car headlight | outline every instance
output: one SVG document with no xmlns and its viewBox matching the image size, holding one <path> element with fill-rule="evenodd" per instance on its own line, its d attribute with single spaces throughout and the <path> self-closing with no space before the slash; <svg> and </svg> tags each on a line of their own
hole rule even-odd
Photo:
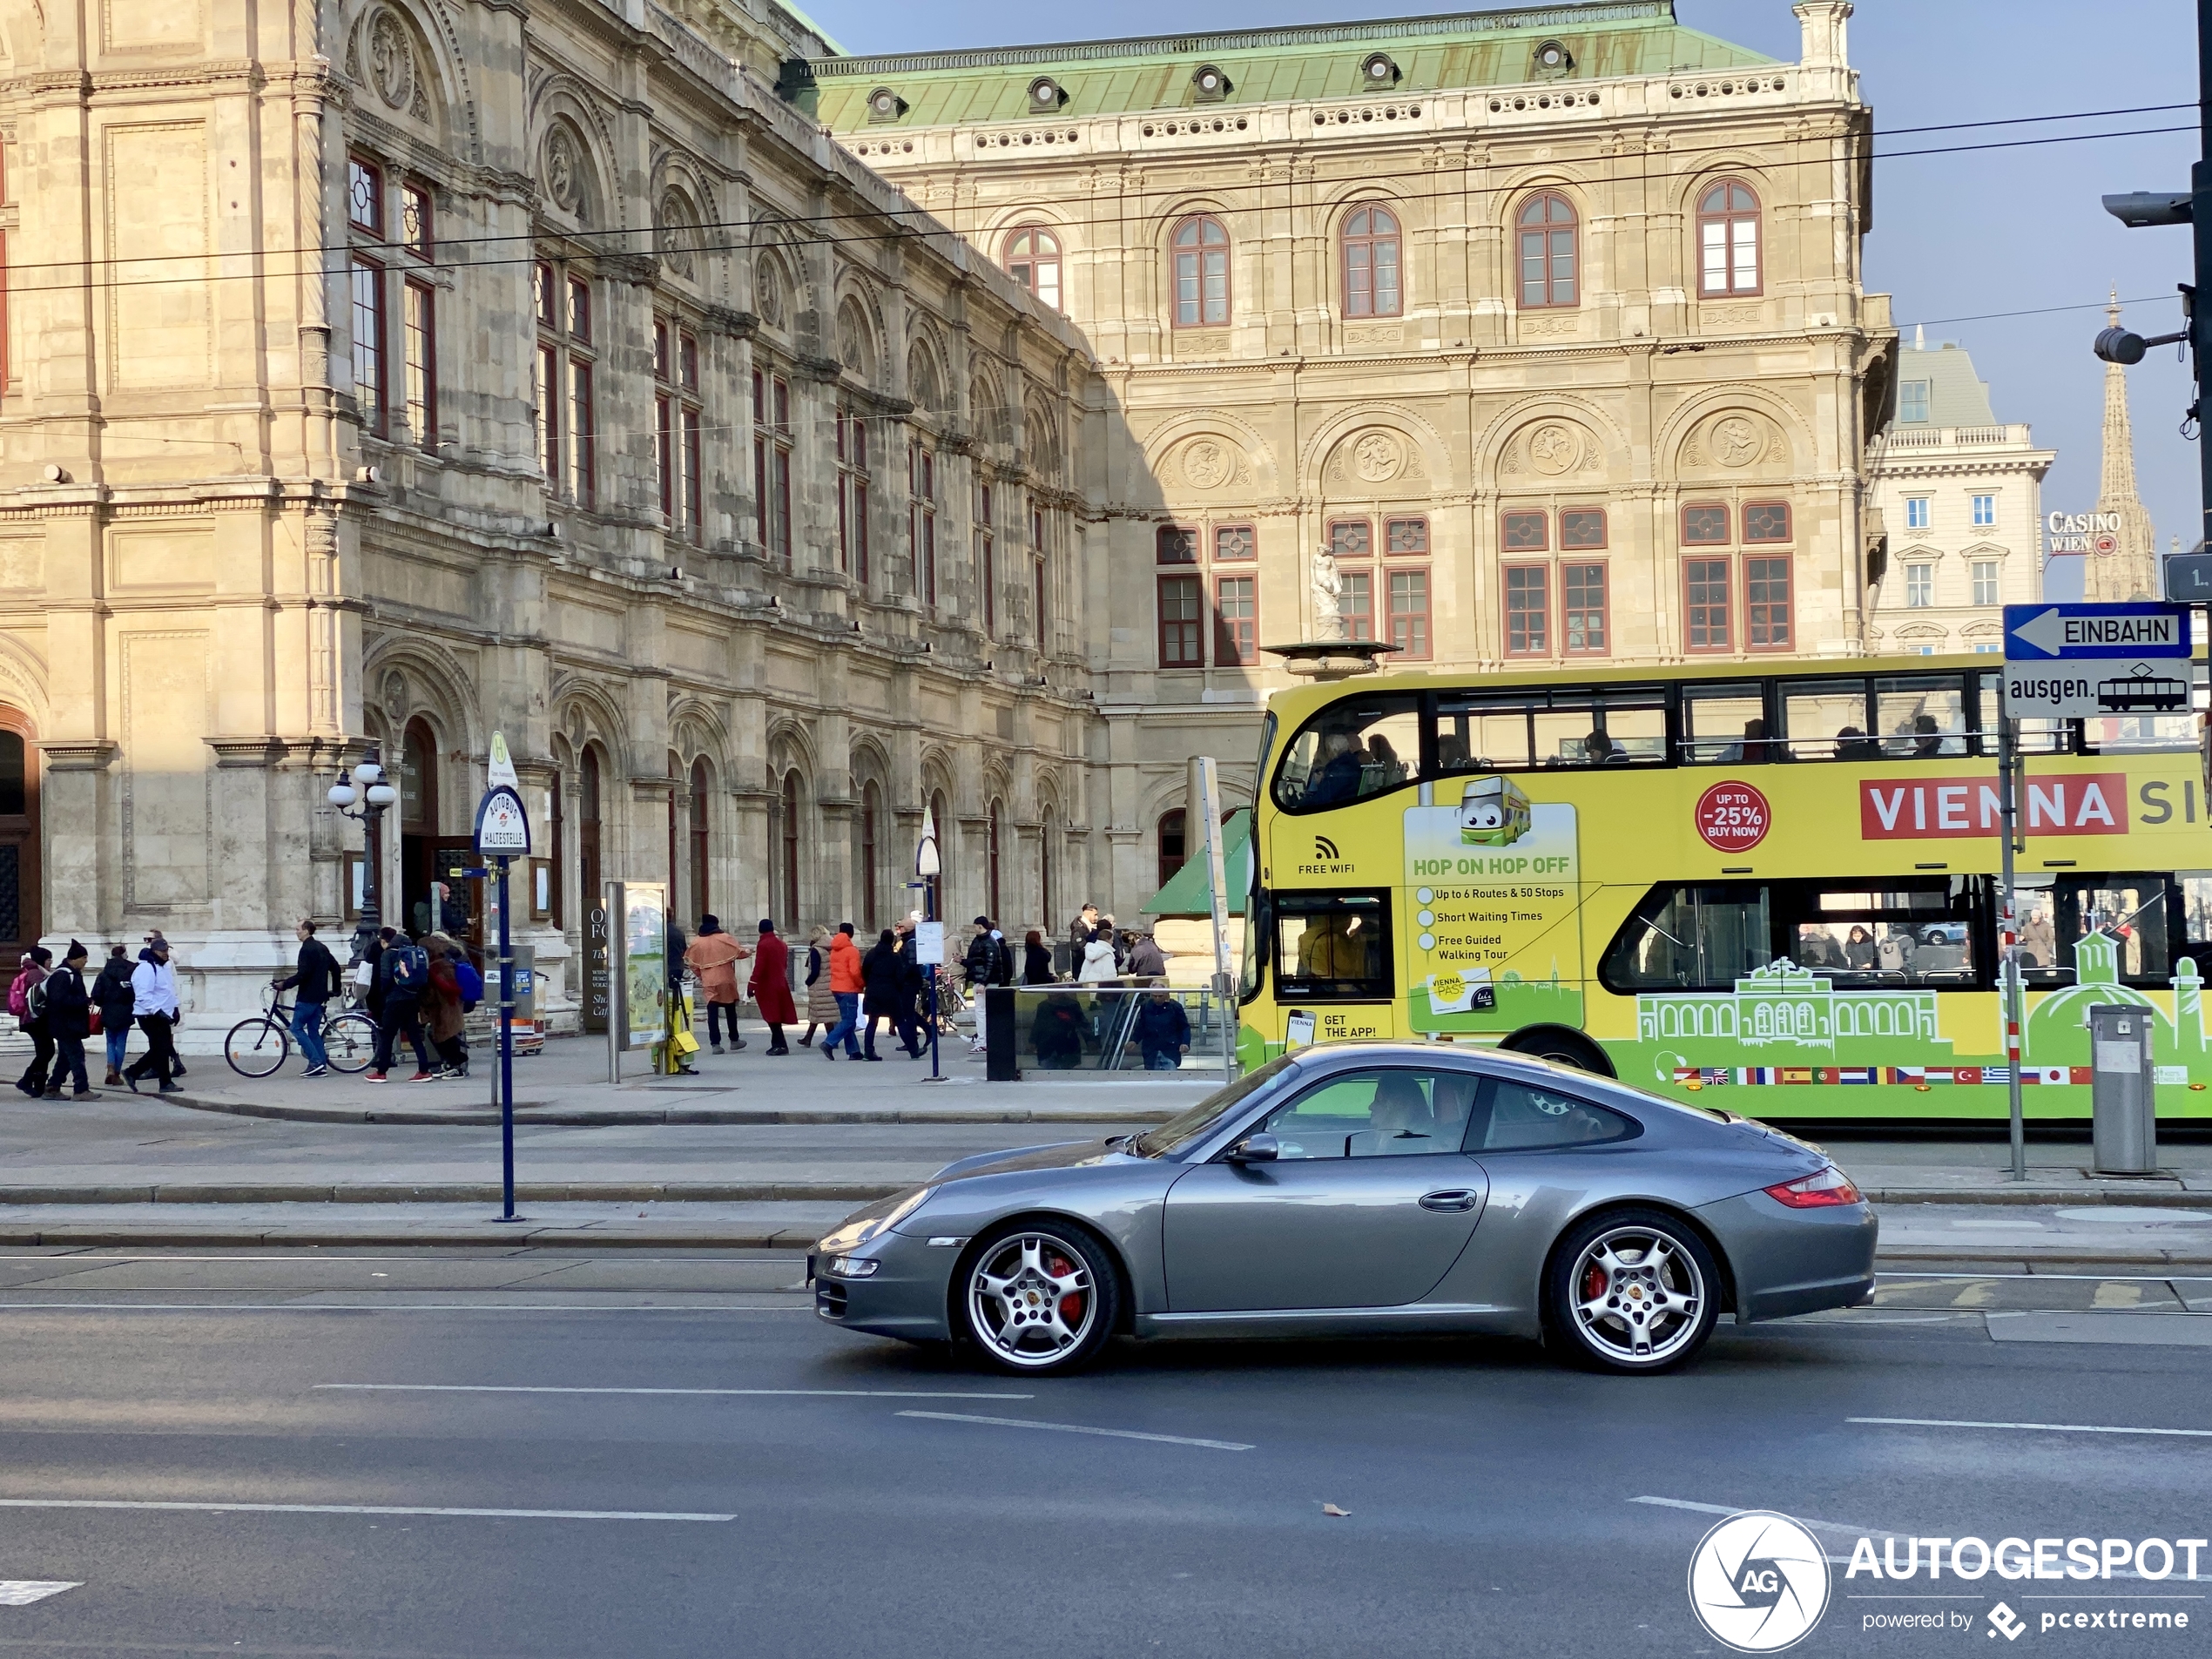
<svg viewBox="0 0 2212 1659">
<path fill-rule="evenodd" d="M 848 1251 L 874 1238 L 919 1208 L 931 1194 L 933 1189 L 925 1186 L 914 1191 L 884 1215 L 844 1224 L 822 1238 L 816 1246 L 822 1254 L 835 1256 Z"/>
<path fill-rule="evenodd" d="M 847 1255 L 835 1258 L 829 1263 L 826 1271 L 829 1275 L 844 1278 L 862 1278 L 873 1276 L 880 1270 L 880 1263 L 873 1259 Z"/>
</svg>

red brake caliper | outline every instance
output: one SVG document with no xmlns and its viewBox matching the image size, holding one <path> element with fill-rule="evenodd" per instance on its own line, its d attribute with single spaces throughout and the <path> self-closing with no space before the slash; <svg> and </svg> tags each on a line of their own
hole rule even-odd
<svg viewBox="0 0 2212 1659">
<path fill-rule="evenodd" d="M 1070 1292 L 1061 1298 L 1057 1308 L 1062 1320 L 1071 1327 L 1079 1323 L 1082 1317 L 1083 1300 L 1081 1292 Z M 1068 1276 L 1076 1271 L 1074 1264 L 1056 1253 L 1049 1262 L 1049 1271 L 1056 1278 Z"/>
<path fill-rule="evenodd" d="M 1601 1266 L 1593 1262 L 1587 1269 L 1582 1285 L 1582 1300 L 1594 1301 L 1606 1291 L 1608 1283 L 1606 1274 Z"/>
</svg>

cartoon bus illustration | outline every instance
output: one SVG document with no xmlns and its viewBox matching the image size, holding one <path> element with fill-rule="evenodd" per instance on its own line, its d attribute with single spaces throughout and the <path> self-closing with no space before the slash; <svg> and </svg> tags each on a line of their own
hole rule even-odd
<svg viewBox="0 0 2212 1659">
<path fill-rule="evenodd" d="M 1508 846 L 1528 833 L 1532 821 L 1528 799 L 1520 788 L 1505 777 L 1491 775 L 1473 779 L 1465 786 L 1458 813 L 1460 840 L 1468 846 Z"/>
</svg>

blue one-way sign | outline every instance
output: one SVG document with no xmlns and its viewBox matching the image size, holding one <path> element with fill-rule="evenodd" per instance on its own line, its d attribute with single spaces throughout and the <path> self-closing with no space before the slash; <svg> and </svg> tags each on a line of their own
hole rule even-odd
<svg viewBox="0 0 2212 1659">
<path fill-rule="evenodd" d="M 2188 609 L 2181 605 L 2139 603 L 2112 604 L 2037 604 L 2005 606 L 2005 659 L 2009 662 L 2158 658 L 2187 658 L 2191 651 Z"/>
</svg>

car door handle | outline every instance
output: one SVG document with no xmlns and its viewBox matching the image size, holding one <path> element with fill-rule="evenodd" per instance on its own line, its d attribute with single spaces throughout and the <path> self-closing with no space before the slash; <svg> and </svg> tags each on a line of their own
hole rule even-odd
<svg viewBox="0 0 2212 1659">
<path fill-rule="evenodd" d="M 1447 1212 L 1463 1212 L 1474 1207 L 1478 1195 L 1471 1190 L 1455 1189 L 1432 1192 L 1423 1196 L 1418 1201 L 1420 1206 L 1432 1211 Z"/>
</svg>

